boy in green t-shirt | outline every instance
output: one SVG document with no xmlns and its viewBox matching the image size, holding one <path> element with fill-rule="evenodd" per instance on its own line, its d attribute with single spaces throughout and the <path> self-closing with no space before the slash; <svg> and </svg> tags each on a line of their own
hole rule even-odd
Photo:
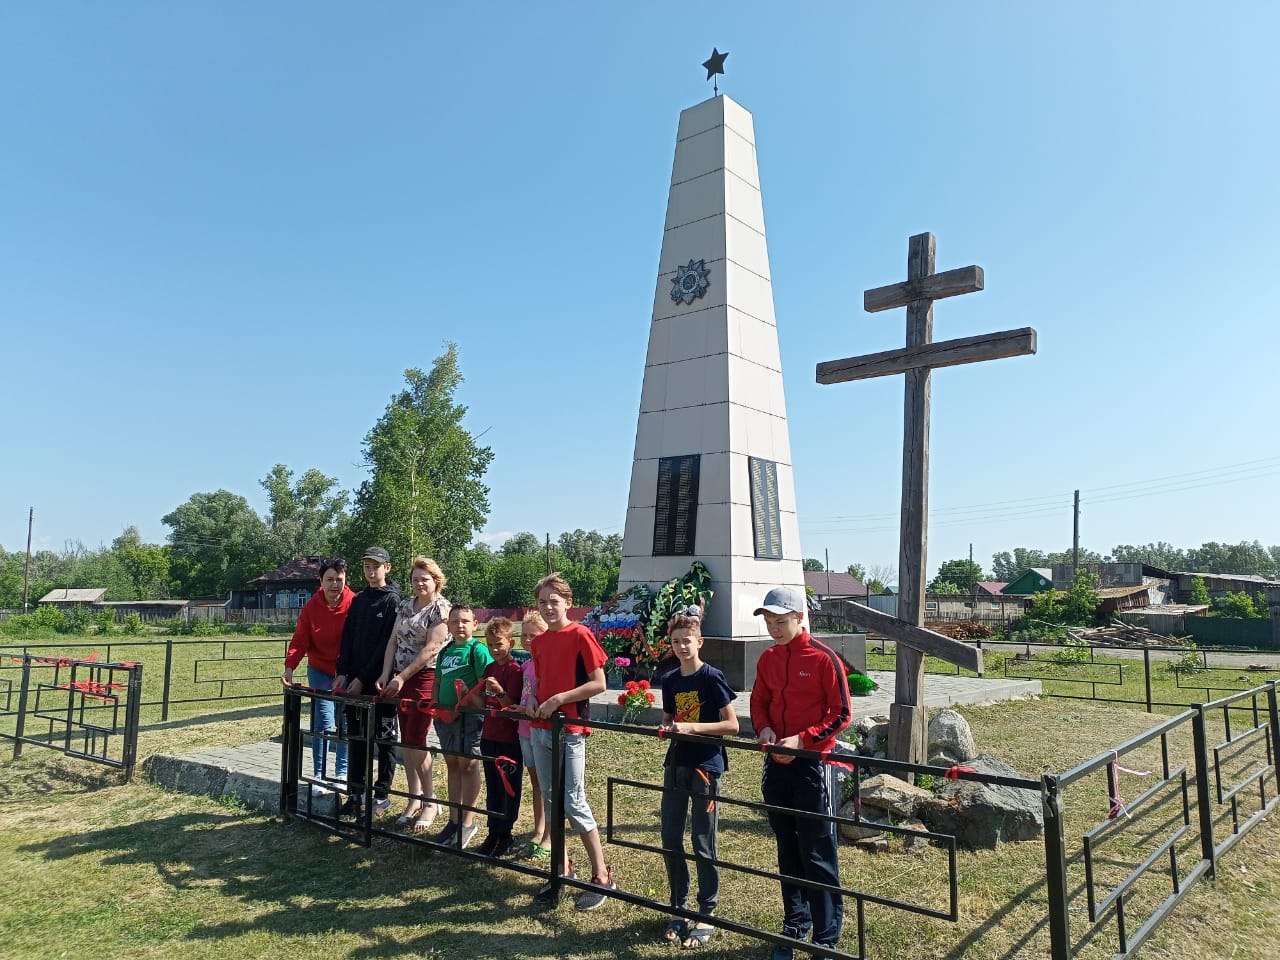
<svg viewBox="0 0 1280 960">
<path fill-rule="evenodd" d="M 446 761 L 448 798 L 450 805 L 449 821 L 435 838 L 437 844 L 454 844 L 464 849 L 479 831 L 473 808 L 477 802 L 481 786 L 480 741 L 483 718 L 481 714 L 459 713 L 453 721 L 437 720 L 436 729 Z M 494 660 L 486 645 L 473 637 L 475 622 L 473 608 L 464 604 L 454 604 L 449 613 L 450 641 L 443 646 L 438 654 L 436 696 L 438 705 L 447 711 L 483 707 L 483 692 L 476 693 L 459 703 L 458 683 L 468 693 L 481 683 L 486 667 Z"/>
</svg>

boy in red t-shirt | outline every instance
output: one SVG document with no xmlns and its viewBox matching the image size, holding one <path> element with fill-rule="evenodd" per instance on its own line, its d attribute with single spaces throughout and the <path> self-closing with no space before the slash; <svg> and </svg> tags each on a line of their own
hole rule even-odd
<svg viewBox="0 0 1280 960">
<path fill-rule="evenodd" d="M 486 785 L 486 808 L 488 812 L 488 831 L 478 850 L 483 856 L 502 857 L 509 853 L 513 844 L 512 830 L 519 811 L 523 776 L 523 765 L 516 720 L 499 715 L 499 711 L 508 710 L 518 705 L 523 685 L 523 667 L 511 656 L 513 625 L 506 617 L 494 617 L 485 627 L 486 642 L 494 660 L 485 669 L 483 676 L 486 711 L 482 726 L 480 745 Z"/>
<path fill-rule="evenodd" d="M 552 572 L 536 585 L 537 605 L 549 629 L 537 637 L 531 648 L 537 682 L 536 699 L 529 704 L 532 721 L 531 744 L 546 806 L 548 826 L 552 823 L 554 780 L 552 776 L 553 746 L 550 717 L 558 711 L 569 721 L 589 718 L 589 698 L 604 691 L 606 654 L 589 629 L 567 618 L 573 591 L 561 575 Z M 603 889 L 617 889 L 605 860 L 601 840 L 585 792 L 585 744 L 591 728 L 567 722 L 561 735 L 562 763 L 565 773 L 564 805 L 567 818 L 584 843 L 592 867 L 592 883 Z M 577 910 L 591 910 L 603 905 L 607 896 L 600 890 L 585 890 L 574 900 Z M 555 899 L 555 888 L 549 882 L 535 894 L 535 902 L 550 903 Z M 566 851 L 566 862 L 556 865 L 566 876 L 574 876 Z"/>
</svg>

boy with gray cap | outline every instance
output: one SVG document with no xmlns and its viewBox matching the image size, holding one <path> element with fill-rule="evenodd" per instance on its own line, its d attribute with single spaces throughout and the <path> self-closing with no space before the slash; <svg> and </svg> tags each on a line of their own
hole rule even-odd
<svg viewBox="0 0 1280 960">
<path fill-rule="evenodd" d="M 851 717 L 850 696 L 843 662 L 833 649 L 813 638 L 804 627 L 806 599 L 802 589 L 779 586 L 769 591 L 755 615 L 762 616 L 774 644 L 760 655 L 750 701 L 751 719 L 761 745 L 820 751 L 828 750 Z M 783 877 L 794 877 L 838 887 L 840 883 L 835 825 L 828 821 L 771 811 L 768 818 L 777 840 L 779 873 Z M 762 798 L 769 805 L 819 813 L 831 811 L 828 782 L 821 760 L 766 753 L 762 779 Z M 835 946 L 840 936 L 843 917 L 842 895 L 789 883 L 783 878 L 781 888 L 784 910 L 784 934 L 803 941 L 811 935 L 814 946 Z M 794 951 L 788 946 L 777 946 L 772 960 L 791 960 Z"/>
<path fill-rule="evenodd" d="M 376 685 L 382 671 L 387 644 L 393 629 L 400 597 L 398 587 L 388 579 L 391 569 L 390 556 L 384 548 L 375 546 L 367 549 L 362 556 L 362 569 L 367 585 L 351 602 L 343 629 L 334 688 L 355 695 L 378 697 Z M 377 741 L 373 812 L 380 815 L 390 808 L 389 792 L 395 775 L 396 703 L 378 700 L 374 707 L 374 726 Z M 367 757 L 364 738 L 365 709 L 349 705 L 346 709 L 350 737 L 348 798 L 341 811 L 342 815 L 358 818 L 362 815 Z"/>
</svg>

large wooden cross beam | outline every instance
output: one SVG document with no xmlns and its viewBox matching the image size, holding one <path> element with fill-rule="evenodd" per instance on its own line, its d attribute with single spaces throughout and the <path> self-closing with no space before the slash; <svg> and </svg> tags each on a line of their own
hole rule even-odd
<svg viewBox="0 0 1280 960">
<path fill-rule="evenodd" d="M 863 607 L 850 614 L 859 623 L 897 641 L 895 702 L 891 706 L 889 756 L 898 760 L 923 764 L 927 758 L 927 716 L 925 711 L 923 657 L 927 653 L 981 672 L 981 659 L 973 648 L 923 629 L 927 547 L 929 433 L 932 368 L 1036 353 L 1036 332 L 1030 328 L 933 343 L 933 301 L 984 289 L 984 272 L 976 265 L 935 274 L 935 238 L 930 232 L 910 237 L 907 281 L 864 291 L 864 309 L 870 313 L 907 306 L 906 347 L 901 349 L 817 364 L 817 382 L 828 384 L 901 373 L 905 374 L 904 427 L 900 537 L 898 614 L 895 619 Z"/>
</svg>

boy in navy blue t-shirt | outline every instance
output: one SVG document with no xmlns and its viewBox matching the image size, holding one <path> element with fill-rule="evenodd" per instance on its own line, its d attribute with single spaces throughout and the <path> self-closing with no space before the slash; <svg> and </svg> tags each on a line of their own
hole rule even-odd
<svg viewBox="0 0 1280 960">
<path fill-rule="evenodd" d="M 704 916 L 691 927 L 681 917 L 671 917 L 663 939 L 687 948 L 704 946 L 716 929 L 709 922 L 718 901 L 719 873 L 716 864 L 716 803 L 720 777 L 727 765 L 726 751 L 718 744 L 672 741 L 665 760 L 664 789 L 661 805 L 661 833 L 666 867 L 672 906 L 683 909 L 689 890 L 689 870 L 684 854 L 685 822 L 692 802 L 692 845 L 697 873 L 699 912 Z M 676 613 L 668 622 L 668 640 L 680 666 L 661 677 L 663 730 L 709 737 L 738 734 L 739 726 L 732 704 L 735 694 L 720 670 L 701 661 L 701 608 L 690 606 Z"/>
</svg>

